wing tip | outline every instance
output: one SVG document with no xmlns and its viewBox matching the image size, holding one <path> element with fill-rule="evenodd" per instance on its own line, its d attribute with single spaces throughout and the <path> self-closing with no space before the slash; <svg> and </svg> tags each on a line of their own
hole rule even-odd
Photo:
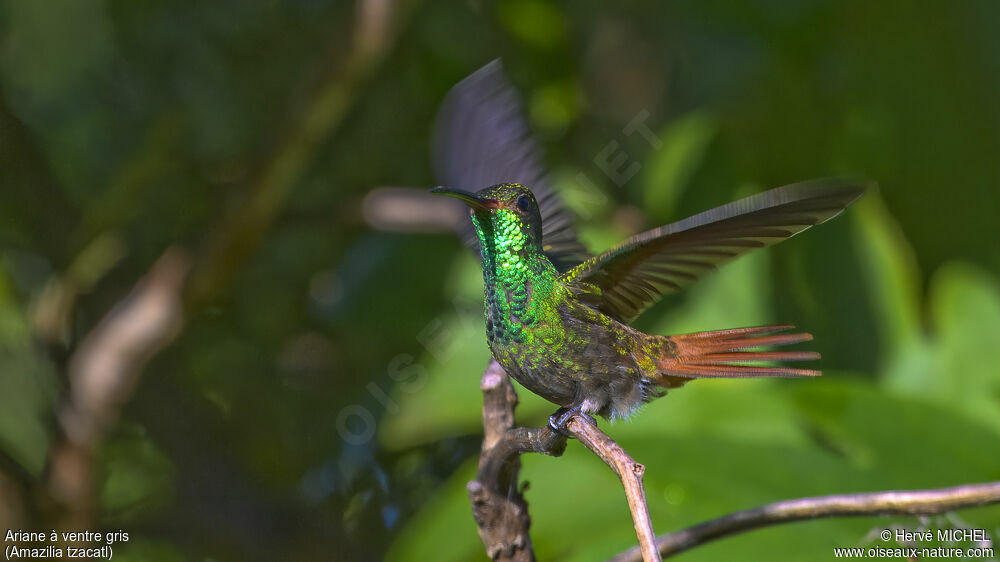
<svg viewBox="0 0 1000 562">
<path fill-rule="evenodd" d="M 775 189 L 783 189 L 796 194 L 796 199 L 816 198 L 821 199 L 829 199 L 831 204 L 844 209 L 858 200 L 866 193 L 877 191 L 879 187 L 878 182 L 870 178 L 846 176 L 841 177 L 833 176 L 812 179 L 787 185 Z M 828 220 L 840 213 L 838 212 L 824 220 Z"/>
</svg>

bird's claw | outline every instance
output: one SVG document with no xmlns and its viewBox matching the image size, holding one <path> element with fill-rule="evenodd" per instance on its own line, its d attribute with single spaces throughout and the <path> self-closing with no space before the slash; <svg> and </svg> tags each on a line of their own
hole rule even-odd
<svg viewBox="0 0 1000 562">
<path fill-rule="evenodd" d="M 567 425 L 569 421 L 574 415 L 578 415 L 582 417 L 589 418 L 591 422 L 594 422 L 593 418 L 583 412 L 581 406 L 577 405 L 572 407 L 562 407 L 549 417 L 548 422 L 548 426 L 554 431 L 566 437 L 573 437 L 569 431 Z"/>
</svg>

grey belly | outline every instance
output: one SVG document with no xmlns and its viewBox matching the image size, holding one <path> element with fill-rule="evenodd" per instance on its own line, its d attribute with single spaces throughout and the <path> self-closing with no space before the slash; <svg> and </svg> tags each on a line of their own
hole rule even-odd
<svg viewBox="0 0 1000 562">
<path fill-rule="evenodd" d="M 530 391 L 555 404 L 562 406 L 569 406 L 574 404 L 582 398 L 580 381 L 563 373 L 561 366 L 554 364 L 543 356 L 524 361 L 518 361 L 507 352 L 498 353 L 494 352 L 494 356 L 509 375 Z"/>
</svg>

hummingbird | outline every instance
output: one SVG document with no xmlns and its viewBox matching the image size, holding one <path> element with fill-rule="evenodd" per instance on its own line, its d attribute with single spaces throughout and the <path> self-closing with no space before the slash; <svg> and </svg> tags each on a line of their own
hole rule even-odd
<svg viewBox="0 0 1000 562">
<path fill-rule="evenodd" d="M 610 419 L 629 417 L 646 403 L 696 378 L 811 377 L 822 374 L 818 371 L 773 364 L 779 362 L 819 359 L 819 354 L 808 351 L 774 351 L 769 348 L 810 341 L 813 337 L 788 325 L 737 328 L 678 335 L 647 334 L 629 325 L 649 306 L 751 249 L 769 246 L 833 217 L 861 196 L 871 182 L 834 179 L 812 180 L 776 188 L 630 237 L 609 250 L 591 257 L 579 242 L 542 169 L 513 93 L 496 60 L 457 85 L 450 93 L 439 118 L 437 147 L 439 175 L 457 183 L 432 189 L 432 193 L 457 199 L 467 206 L 472 228 L 471 245 L 477 247 L 482 261 L 487 342 L 495 360 L 523 387 L 560 407 L 549 423 L 558 430 L 571 414 L 597 415 Z M 461 188 L 470 182 L 504 179 L 479 185 L 476 191 Z"/>
</svg>

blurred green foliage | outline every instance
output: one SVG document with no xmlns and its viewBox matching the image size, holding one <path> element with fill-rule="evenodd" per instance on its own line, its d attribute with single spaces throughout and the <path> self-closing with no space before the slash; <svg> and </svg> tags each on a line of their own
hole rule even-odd
<svg viewBox="0 0 1000 562">
<path fill-rule="evenodd" d="M 993 2 L 927 3 L 845 1 L 553 3 L 534 0 L 404 3 L 385 60 L 372 60 L 365 78 L 347 83 L 359 28 L 355 5 L 329 1 L 208 3 L 7 0 L 0 7 L 0 481 L 16 482 L 21 509 L 0 508 L 0 524 L 46 527 L 46 509 L 37 502 L 57 433 L 56 409 L 67 396 L 66 365 L 81 342 L 171 244 L 197 257 L 194 275 L 225 270 L 187 299 L 181 336 L 154 358 L 96 456 L 97 526 L 130 531 L 131 540 L 114 554 L 132 560 L 483 559 L 463 484 L 472 476 L 480 435 L 478 376 L 486 362 L 478 265 L 450 235 L 373 230 L 360 211 L 365 194 L 378 185 L 433 185 L 427 153 L 434 112 L 450 86 L 487 61 L 502 56 L 585 240 L 598 251 L 626 236 L 762 189 L 817 176 L 844 174 L 875 178 L 882 186 L 838 219 L 768 251 L 742 259 L 642 316 L 638 327 L 661 334 L 789 321 L 814 334 L 826 376 L 821 381 L 724 381 L 693 383 L 607 430 L 644 464 L 654 524 L 660 533 L 756 504 L 804 495 L 939 486 L 1000 479 L 1000 251 L 995 242 L 1000 211 L 1000 50 L 996 42 L 1000 6 Z M 635 539 L 617 481 L 598 459 L 571 443 L 564 458 L 525 457 L 535 545 L 542 560 L 593 560 L 627 549 Z M 827 559 L 832 547 L 864 544 L 880 520 L 827 520 L 759 531 L 685 554 L 692 559 Z M 231 253 L 212 254 L 213 242 L 252 199 L 260 177 L 293 143 L 296 124 L 323 91 L 340 83 L 344 114 L 316 144 L 302 143 L 304 163 L 270 200 Z M 640 172 L 619 188 L 596 160 L 612 140 Z M 554 407 L 522 390 L 519 422 L 540 424 Z M 958 514 L 972 527 L 999 529 L 1000 510 L 987 507 Z M 622 130 L 643 111 L 662 148 Z"/>
<path fill-rule="evenodd" d="M 0 395 L 0 449 L 28 473 L 35 477 L 39 476 L 44 468 L 46 454 L 50 441 L 46 414 L 52 409 L 56 392 L 56 383 L 51 363 L 35 347 L 24 315 L 15 301 L 11 285 L 0 270 L 0 389 L 4 390 Z"/>
</svg>

